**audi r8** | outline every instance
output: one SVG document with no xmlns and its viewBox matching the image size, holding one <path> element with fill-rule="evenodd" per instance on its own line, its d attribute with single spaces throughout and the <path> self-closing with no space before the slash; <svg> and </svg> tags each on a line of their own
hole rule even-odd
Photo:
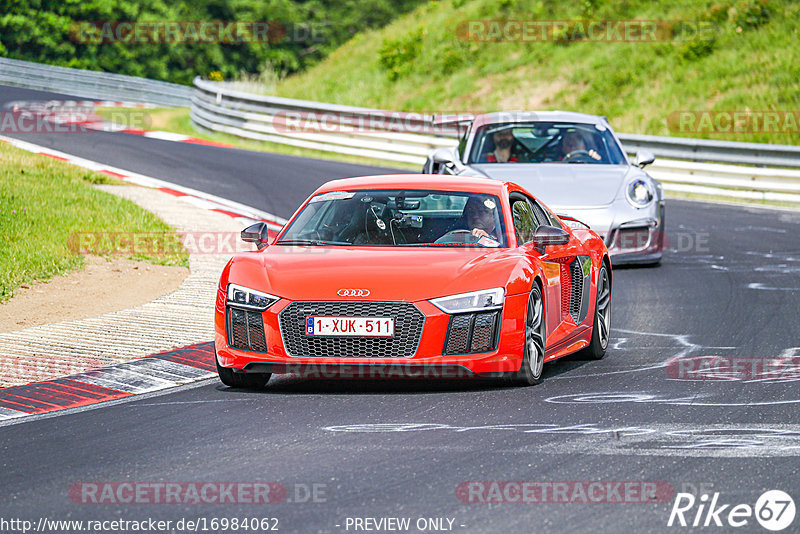
<svg viewBox="0 0 800 534">
<path fill-rule="evenodd" d="M 516 111 L 512 112 L 498 112 L 457 119 L 467 125 L 457 147 L 436 149 L 427 159 L 422 172 L 479 176 L 512 181 L 524 187 L 560 214 L 566 214 L 587 224 L 603 238 L 614 264 L 658 264 L 663 256 L 665 203 L 662 185 L 644 171 L 644 167 L 654 161 L 654 155 L 641 150 L 634 161 L 630 160 L 606 118 L 574 112 L 552 111 L 540 112 Z"/>
<path fill-rule="evenodd" d="M 612 273 L 606 246 L 596 233 L 574 220 L 564 220 L 517 184 L 490 179 L 432 175 L 399 175 L 352 178 L 332 181 L 315 190 L 273 239 L 262 222 L 244 229 L 241 237 L 260 249 L 235 255 L 224 268 L 219 283 L 215 309 L 215 343 L 217 367 L 221 382 L 232 387 L 264 387 L 272 374 L 320 368 L 358 369 L 387 367 L 401 371 L 397 376 L 446 376 L 446 368 L 470 375 L 499 375 L 511 382 L 532 385 L 541 379 L 544 363 L 580 351 L 585 357 L 599 359 L 605 354 L 609 338 Z M 430 369 L 443 371 L 440 375 L 421 372 Z"/>
</svg>

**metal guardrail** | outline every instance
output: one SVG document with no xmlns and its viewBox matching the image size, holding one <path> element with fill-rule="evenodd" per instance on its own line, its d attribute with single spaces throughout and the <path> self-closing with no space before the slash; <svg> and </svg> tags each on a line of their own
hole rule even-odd
<svg viewBox="0 0 800 534">
<path fill-rule="evenodd" d="M 702 162 L 720 162 L 761 166 L 771 166 L 800 167 L 800 146 L 751 143 L 672 137 L 663 137 L 647 135 L 629 134 L 617 134 L 629 154 L 641 149 L 652 151 L 658 157 L 671 158 Z"/>
<path fill-rule="evenodd" d="M 146 103 L 164 106 L 189 106 L 192 93 L 192 87 L 125 75 L 54 66 L 5 58 L 0 58 L 0 84 L 11 85 L 32 89 L 57 92 L 92 100 L 128 101 Z"/>
<path fill-rule="evenodd" d="M 205 81 L 196 77 L 190 117 L 195 125 L 205 130 L 228 133 L 243 138 L 272 142 L 305 148 L 406 163 L 422 164 L 432 149 L 454 145 L 455 130 L 430 133 L 413 133 L 431 131 L 432 116 L 418 113 L 406 113 L 250 94 L 230 89 L 223 84 Z"/>
<path fill-rule="evenodd" d="M 458 130 L 432 127 L 434 116 L 323 103 L 239 92 L 219 83 L 205 81 L 198 77 L 194 81 L 195 89 L 192 98 L 191 119 L 196 126 L 209 131 L 224 132 L 245 138 L 267 141 L 300 147 L 399 162 L 422 164 L 432 149 L 454 146 Z M 628 153 L 646 149 L 657 156 L 656 163 L 647 169 L 650 174 L 664 183 L 666 190 L 752 200 L 800 203 L 800 170 L 764 168 L 768 165 L 800 168 L 800 146 L 775 145 L 626 134 L 618 134 Z"/>
</svg>

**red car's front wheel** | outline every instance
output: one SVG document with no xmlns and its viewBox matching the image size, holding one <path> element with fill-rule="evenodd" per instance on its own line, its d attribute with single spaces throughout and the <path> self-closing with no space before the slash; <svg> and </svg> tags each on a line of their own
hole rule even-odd
<svg viewBox="0 0 800 534">
<path fill-rule="evenodd" d="M 222 367 L 215 358 L 217 371 L 221 382 L 227 386 L 235 388 L 258 389 L 264 388 L 271 377 L 271 373 L 235 373 L 233 369 Z"/>
</svg>

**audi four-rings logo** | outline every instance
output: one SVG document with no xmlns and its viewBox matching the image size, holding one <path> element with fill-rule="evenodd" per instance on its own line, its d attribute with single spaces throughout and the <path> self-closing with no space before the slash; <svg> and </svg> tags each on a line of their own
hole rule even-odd
<svg viewBox="0 0 800 534">
<path fill-rule="evenodd" d="M 367 297 L 371 292 L 367 289 L 341 289 L 336 292 L 341 297 Z"/>
</svg>

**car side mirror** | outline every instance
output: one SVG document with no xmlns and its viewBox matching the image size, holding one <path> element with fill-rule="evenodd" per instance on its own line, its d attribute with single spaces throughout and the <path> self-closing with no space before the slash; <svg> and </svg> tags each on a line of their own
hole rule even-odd
<svg viewBox="0 0 800 534">
<path fill-rule="evenodd" d="M 540 225 L 534 233 L 532 242 L 535 248 L 540 254 L 544 254 L 547 245 L 562 245 L 567 244 L 570 240 L 570 234 L 562 228 L 546 225 Z"/>
<path fill-rule="evenodd" d="M 244 242 L 255 243 L 259 251 L 267 247 L 269 243 L 268 228 L 267 224 L 263 222 L 258 222 L 242 230 L 241 234 L 241 238 Z"/>
<path fill-rule="evenodd" d="M 636 152 L 636 166 L 643 168 L 647 165 L 652 164 L 655 160 L 655 156 L 649 151 L 641 150 Z"/>
<path fill-rule="evenodd" d="M 464 168 L 463 164 L 459 161 L 456 150 L 453 148 L 441 148 L 436 150 L 431 154 L 430 159 L 433 163 L 432 167 L 433 167 L 432 171 L 438 171 L 441 173 L 440 169 L 446 169 L 451 173 L 456 173 Z"/>
</svg>

